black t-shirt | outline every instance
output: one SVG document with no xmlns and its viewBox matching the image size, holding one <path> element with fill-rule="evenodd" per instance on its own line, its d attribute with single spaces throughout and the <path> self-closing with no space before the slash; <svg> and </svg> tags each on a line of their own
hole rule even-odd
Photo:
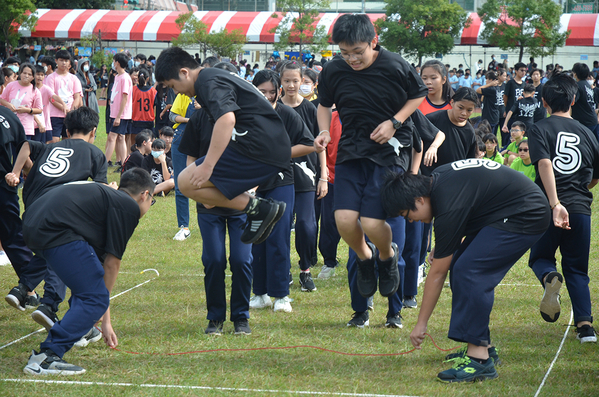
<svg viewBox="0 0 599 397">
<path fill-rule="evenodd" d="M 150 175 L 154 183 L 157 185 L 165 181 L 163 173 L 162 163 L 155 163 L 153 155 L 148 155 L 143 159 L 141 167 L 150 173 Z M 170 158 L 166 156 L 166 162 L 168 171 L 172 175 L 173 173 L 172 162 Z"/>
<path fill-rule="evenodd" d="M 501 230 L 520 234 L 531 235 L 543 233 L 548 227 L 550 220 L 550 210 L 548 201 L 542 191 L 525 175 L 491 160 L 475 159 L 467 159 L 447 164 L 436 169 L 432 174 L 433 179 L 430 198 L 434 220 L 435 246 L 434 258 L 443 258 L 453 254 L 459 247 L 463 237 L 478 233 L 483 228 L 489 226 Z"/>
<path fill-rule="evenodd" d="M 442 110 L 425 115 L 435 126 L 445 134 L 445 140 L 441 146 L 437 149 L 437 162 L 430 166 L 421 165 L 421 172 L 425 175 L 431 175 L 433 170 L 442 165 L 458 160 L 476 157 L 477 148 L 474 129 L 470 123 L 466 123 L 463 127 L 457 126 L 450 121 L 447 110 Z M 432 139 L 423 137 L 423 149 L 425 153 L 431 147 Z"/>
<path fill-rule="evenodd" d="M 12 187 L 7 184 L 5 178 L 5 174 L 12 172 L 13 164 L 13 151 L 26 140 L 26 137 L 23 126 L 18 118 L 14 113 L 4 106 L 0 106 L 0 187 L 12 193 L 17 193 L 17 187 Z"/>
<path fill-rule="evenodd" d="M 578 121 L 583 125 L 589 128 L 594 128 L 597 123 L 597 115 L 595 112 L 595 106 L 594 95 L 591 85 L 585 80 L 577 81 L 578 88 L 578 92 L 576 95 L 575 102 L 572 108 L 572 118 Z"/>
<path fill-rule="evenodd" d="M 31 153 L 30 157 L 33 162 L 33 166 L 25 182 L 23 193 L 23 199 L 26 209 L 35 201 L 51 189 L 69 182 L 86 181 L 90 178 L 94 181 L 100 183 L 107 183 L 107 164 L 105 155 L 98 147 L 80 139 L 67 139 L 62 141 L 47 145 L 43 143 L 34 141 L 28 141 Z M 56 201 L 55 205 L 63 205 Z"/>
<path fill-rule="evenodd" d="M 534 97 L 525 97 L 515 101 L 511 109 L 512 113 L 512 118 L 511 116 L 510 121 L 520 121 L 526 124 L 526 131 L 530 130 L 534 121 L 534 117 L 538 102 Z"/>
<path fill-rule="evenodd" d="M 326 64 L 319 76 L 319 93 L 320 105 L 331 108 L 335 103 L 342 125 L 342 133 L 338 145 L 337 164 L 356 159 L 368 159 L 382 166 L 397 165 L 407 170 L 410 165 L 412 138 L 412 123 L 408 119 L 390 141 L 382 145 L 370 139 L 370 135 L 379 124 L 395 116 L 408 100 L 426 96 L 428 91 L 417 72 L 399 55 L 385 50 L 377 46 L 378 56 L 369 68 L 355 72 L 342 58 L 335 58 Z"/>
<path fill-rule="evenodd" d="M 143 161 L 146 156 L 142 154 L 141 154 L 139 150 L 135 150 L 128 156 L 123 165 L 122 173 L 134 168 L 141 167 Z"/>
<path fill-rule="evenodd" d="M 282 121 L 269 102 L 257 88 L 236 74 L 220 69 L 209 68 L 201 70 L 195 84 L 196 99 L 208 114 L 213 123 L 228 112 L 234 112 L 236 120 L 229 147 L 239 153 L 251 159 L 283 169 L 287 167 L 291 158 L 291 146 Z"/>
<path fill-rule="evenodd" d="M 506 108 L 503 96 L 504 96 L 506 87 L 506 83 L 503 83 L 502 85 L 498 87 L 500 92 L 501 96 L 500 98 L 497 98 L 497 104 L 499 111 L 499 115 L 500 119 L 504 117 L 504 113 L 506 112 Z"/>
<path fill-rule="evenodd" d="M 124 191 L 114 189 L 108 186 L 92 182 L 72 182 L 50 190 L 40 200 L 36 200 L 26 211 L 23 218 L 23 236 L 28 247 L 35 252 L 52 248 L 76 241 L 86 241 L 93 247 L 102 262 L 106 254 L 111 254 L 121 260 L 127 244 L 139 221 L 140 213 L 139 205 Z M 75 262 L 71 265 L 77 266 Z"/>
<path fill-rule="evenodd" d="M 542 91 L 544 84 L 539 84 L 535 89 L 534 98 L 538 101 L 534 115 L 534 123 L 543 119 L 547 117 L 547 112 L 544 106 L 543 107 L 542 96 Z"/>
<path fill-rule="evenodd" d="M 524 80 L 520 83 L 516 83 L 515 79 L 510 79 L 506 84 L 504 95 L 507 97 L 506 109 L 508 110 L 512 109 L 514 103 L 519 97 L 523 96 Z"/>
<path fill-rule="evenodd" d="M 569 118 L 552 116 L 534 124 L 528 135 L 531 160 L 535 167 L 536 175 L 536 182 L 544 190 L 538 168 L 538 161 L 542 159 L 548 159 L 552 162 L 558 198 L 561 204 L 565 206 L 569 213 L 575 213 L 591 215 L 592 193 L 588 190 L 588 186 L 592 179 L 599 179 L 599 145 L 595 137 L 588 128 L 577 121 Z"/>
<path fill-rule="evenodd" d="M 482 114 L 482 119 L 488 121 L 492 125 L 496 125 L 499 123 L 501 102 L 503 104 L 503 99 L 502 94 L 501 87 L 497 86 L 492 86 L 481 89 L 481 92 L 484 97 L 483 103 Z"/>
</svg>

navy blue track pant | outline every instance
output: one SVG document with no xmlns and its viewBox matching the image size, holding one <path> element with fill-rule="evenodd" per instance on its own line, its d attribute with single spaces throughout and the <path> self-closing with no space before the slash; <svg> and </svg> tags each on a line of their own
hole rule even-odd
<svg viewBox="0 0 599 397">
<path fill-rule="evenodd" d="M 19 198 L 17 193 L 10 192 L 0 186 L 0 241 L 17 275 L 20 279 L 21 273 L 21 269 L 31 260 L 33 255 L 30 249 L 26 245 L 23 238 L 22 229 L 22 222 L 20 216 Z"/>
<path fill-rule="evenodd" d="M 295 211 L 296 216 L 295 227 L 295 247 L 300 259 L 299 266 L 301 270 L 308 270 L 317 263 L 317 236 L 318 232 L 316 220 L 314 203 L 315 197 L 315 192 L 295 192 Z"/>
<path fill-rule="evenodd" d="M 320 233 L 318 247 L 320 252 L 323 257 L 324 265 L 330 267 L 335 267 L 338 265 L 337 256 L 337 250 L 340 239 L 340 236 L 335 222 L 334 211 L 334 184 L 328 183 L 328 194 L 323 198 L 315 202 L 316 214 L 320 216 Z"/>
<path fill-rule="evenodd" d="M 405 243 L 402 255 L 405 265 L 405 276 L 403 279 L 403 292 L 404 296 L 416 296 L 418 291 L 418 272 L 420 263 L 421 248 L 424 222 L 405 222 Z"/>
<path fill-rule="evenodd" d="M 226 248 L 226 234 L 228 229 L 229 237 L 229 262 L 232 275 L 231 296 L 231 309 L 230 320 L 249 319 L 249 304 L 252 275 L 251 261 L 252 263 L 251 245 L 242 243 L 240 239 L 246 219 L 246 215 L 226 216 L 203 213 L 198 213 L 198 223 L 202 238 L 202 261 L 204 266 L 207 315 L 208 320 L 222 321 L 226 320 L 226 310 L 227 306 L 225 288 L 225 271 L 227 263 Z"/>
<path fill-rule="evenodd" d="M 19 282 L 27 287 L 32 292 L 42 281 L 45 281 L 44 288 L 44 295 L 40 302 L 52 308 L 54 312 L 58 311 L 59 304 L 64 300 L 66 293 L 66 287 L 64 283 L 56 274 L 52 269 L 48 267 L 45 260 L 38 255 L 34 255 L 31 261 L 22 268 Z"/>
</svg>

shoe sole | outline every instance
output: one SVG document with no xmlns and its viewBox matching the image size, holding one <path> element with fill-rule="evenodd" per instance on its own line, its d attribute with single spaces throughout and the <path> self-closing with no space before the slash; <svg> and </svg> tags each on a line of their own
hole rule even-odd
<svg viewBox="0 0 599 397">
<path fill-rule="evenodd" d="M 16 309 L 21 311 L 25 311 L 26 309 L 23 307 L 21 305 L 18 299 L 14 296 L 10 294 L 5 297 L 6 302 L 10 305 Z"/>
<path fill-rule="evenodd" d="M 392 329 L 390 328 L 402 329 L 403 327 L 403 325 L 393 324 L 389 323 L 385 323 L 385 328 L 389 328 Z"/>
<path fill-rule="evenodd" d="M 235 335 L 251 335 L 251 332 L 239 331 L 234 332 Z"/>
<path fill-rule="evenodd" d="M 60 375 L 64 376 L 77 375 L 85 373 L 86 372 L 85 368 L 79 371 L 57 370 L 47 370 L 42 368 L 38 364 L 34 365 L 28 365 L 22 370 L 26 374 L 38 376 L 53 375 Z"/>
<path fill-rule="evenodd" d="M 49 332 L 52 327 L 53 327 L 54 323 L 54 321 L 42 312 L 38 310 L 35 310 L 31 315 L 32 319 L 37 323 L 42 326 Z"/>
<path fill-rule="evenodd" d="M 281 219 L 285 212 L 286 207 L 286 203 L 282 202 L 279 202 L 278 205 L 277 211 L 271 223 L 267 226 L 262 235 L 254 244 L 260 244 L 264 242 L 268 237 L 271 233 L 276 223 Z"/>
<path fill-rule="evenodd" d="M 179 238 L 173 237 L 173 240 L 178 241 L 183 241 L 190 237 L 190 234 L 186 235 L 185 237 L 185 234 L 183 238 Z"/>
<path fill-rule="evenodd" d="M 221 336 L 222 334 L 222 332 L 205 332 L 206 335 L 211 336 Z"/>
<path fill-rule="evenodd" d="M 274 312 L 282 312 L 280 311 L 287 313 L 288 313 L 292 312 L 292 308 L 288 310 L 284 308 L 280 308 L 282 309 L 273 309 Z"/>
<path fill-rule="evenodd" d="M 361 329 L 367 326 L 369 326 L 369 320 L 368 320 L 362 325 L 351 324 L 349 323 L 348 322 L 347 327 L 352 327 L 361 328 Z"/>
<path fill-rule="evenodd" d="M 73 345 L 81 348 L 84 348 L 88 346 L 90 343 L 94 343 L 98 341 L 102 338 L 102 333 L 91 339 L 85 339 L 81 340 Z"/>
<path fill-rule="evenodd" d="M 317 278 L 321 280 L 325 280 L 329 279 L 334 276 L 334 273 L 330 274 L 329 274 L 325 276 L 321 276 L 321 274 L 319 274 Z"/>
<path fill-rule="evenodd" d="M 309 289 L 302 286 L 301 289 L 302 292 L 309 292 L 316 291 L 317 289 L 316 287 L 312 289 Z"/>
<path fill-rule="evenodd" d="M 588 337 L 582 337 L 577 336 L 576 339 L 580 341 L 582 343 L 595 343 L 597 342 L 597 338 L 596 336 Z"/>
<path fill-rule="evenodd" d="M 400 283 L 400 278 L 399 269 L 397 265 L 399 256 L 398 246 L 394 243 L 392 243 L 392 249 L 394 254 L 392 258 L 393 259 L 390 264 L 391 271 L 388 273 L 393 277 L 398 281 L 394 282 L 394 287 L 389 291 L 384 291 L 381 287 L 380 273 L 380 269 L 382 262 L 377 258 L 379 269 L 379 288 L 380 294 L 384 297 L 390 297 L 394 295 L 397 291 L 399 287 Z"/>
<path fill-rule="evenodd" d="M 480 381 L 481 382 L 483 381 L 497 379 L 498 377 L 498 373 L 496 372 L 493 374 L 488 374 L 475 376 L 471 378 L 461 379 L 442 379 L 438 377 L 435 379 L 443 383 L 453 383 L 472 382 L 476 382 Z"/>
<path fill-rule="evenodd" d="M 560 307 L 559 292 L 562 286 L 563 278 L 558 272 L 552 272 L 547 275 L 547 279 L 551 276 L 551 280 L 549 283 L 545 282 L 545 289 L 540 306 L 540 312 L 543 319 L 547 322 L 553 322 L 557 321 L 560 315 L 561 308 Z"/>
</svg>

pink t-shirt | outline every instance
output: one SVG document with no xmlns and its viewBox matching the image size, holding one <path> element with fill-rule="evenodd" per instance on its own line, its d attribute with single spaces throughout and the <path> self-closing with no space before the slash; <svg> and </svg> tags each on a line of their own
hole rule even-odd
<svg viewBox="0 0 599 397">
<path fill-rule="evenodd" d="M 56 72 L 55 72 L 46 77 L 44 84 L 51 88 L 67 105 L 68 110 L 71 110 L 74 100 L 74 95 L 78 93 L 81 95 L 82 91 L 81 83 L 77 77 L 69 73 L 65 75 L 60 75 Z M 50 105 L 50 117 L 57 117 L 64 118 L 65 116 L 64 112 L 58 109 L 54 105 Z"/>
<path fill-rule="evenodd" d="M 127 94 L 125 107 L 121 116 L 121 120 L 132 120 L 132 89 L 133 85 L 129 74 L 125 72 L 115 77 L 111 95 L 110 117 L 115 119 L 118 115 L 123 97 L 123 94 Z"/>
<path fill-rule="evenodd" d="M 22 107 L 41 109 L 43 108 L 41 95 L 39 90 L 33 90 L 34 86 L 30 84 L 25 87 L 21 85 L 19 81 L 15 81 L 8 84 L 0 97 L 14 105 L 17 108 Z M 28 113 L 16 113 L 24 128 L 26 135 L 34 135 L 35 124 L 33 115 Z"/>
<path fill-rule="evenodd" d="M 39 90 L 41 94 L 43 109 L 43 121 L 38 115 L 38 119 L 42 121 L 44 125 L 46 130 L 50 130 L 52 129 L 50 117 L 50 108 L 54 107 L 51 103 L 51 99 L 54 94 L 53 90 L 49 87 L 45 85 L 41 85 L 43 86 Z"/>
</svg>

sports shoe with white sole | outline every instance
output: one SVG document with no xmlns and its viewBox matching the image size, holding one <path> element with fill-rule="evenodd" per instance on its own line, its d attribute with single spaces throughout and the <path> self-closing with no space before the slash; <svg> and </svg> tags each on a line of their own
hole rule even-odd
<svg viewBox="0 0 599 397">
<path fill-rule="evenodd" d="M 307 292 L 316 291 L 317 289 L 312 278 L 311 272 L 310 271 L 306 272 L 301 271 L 299 275 L 299 280 L 302 292 Z"/>
<path fill-rule="evenodd" d="M 373 296 L 377 289 L 377 279 L 375 269 L 375 258 L 377 255 L 377 249 L 371 242 L 367 242 L 367 244 L 371 250 L 372 253 L 371 258 L 363 260 L 363 261 L 356 257 L 356 265 L 357 272 L 356 279 L 356 283 L 359 292 L 362 296 L 367 298 Z"/>
<path fill-rule="evenodd" d="M 403 305 L 404 308 L 417 308 L 417 301 L 415 296 L 404 296 Z"/>
<path fill-rule="evenodd" d="M 102 338 L 102 334 L 100 330 L 93 326 L 88 333 L 83 336 L 79 341 L 74 344 L 75 346 L 83 348 L 87 346 L 90 343 L 94 343 L 98 341 Z"/>
<path fill-rule="evenodd" d="M 45 327 L 48 333 L 52 327 L 55 323 L 59 321 L 59 320 L 55 312 L 49 307 L 42 303 L 31 315 L 32 319 L 37 323 Z"/>
<path fill-rule="evenodd" d="M 557 321 L 560 315 L 560 297 L 559 292 L 562 285 L 563 279 L 562 275 L 554 270 L 546 275 L 544 283 L 545 290 L 540 305 L 540 311 L 543 318 L 546 322 L 553 322 Z"/>
<path fill-rule="evenodd" d="M 48 349 L 43 352 L 38 353 L 33 350 L 27 364 L 23 369 L 24 373 L 31 375 L 76 375 L 85 373 L 86 370 L 78 366 L 68 363 L 56 355 L 55 353 Z"/>
<path fill-rule="evenodd" d="M 11 265 L 11 263 L 8 257 L 5 252 L 6 251 L 0 251 L 0 266 L 4 266 Z"/>
<path fill-rule="evenodd" d="M 577 327 L 576 332 L 577 335 L 576 338 L 578 340 L 582 343 L 593 343 L 597 342 L 597 339 L 595 331 L 593 327 L 587 324 Z"/>
<path fill-rule="evenodd" d="M 36 309 L 40 304 L 40 298 L 38 294 L 34 290 L 34 295 L 26 295 L 25 300 L 25 308 L 28 309 Z"/>
<path fill-rule="evenodd" d="M 369 326 L 369 314 L 368 309 L 367 311 L 361 312 L 354 312 L 351 319 L 347 324 L 347 327 L 351 327 L 364 328 L 365 326 Z"/>
<path fill-rule="evenodd" d="M 251 328 L 250 330 L 248 319 L 244 318 L 243 319 L 235 320 L 234 323 L 234 330 L 235 328 L 234 334 L 237 335 L 250 335 L 251 333 Z"/>
<path fill-rule="evenodd" d="M 183 227 L 180 228 L 180 229 L 173 238 L 173 240 L 180 241 L 182 241 L 190 237 L 190 232 L 189 228 Z"/>
<path fill-rule="evenodd" d="M 379 281 L 379 291 L 382 296 L 389 297 L 395 294 L 400 284 L 400 275 L 398 265 L 399 252 L 397 244 L 392 242 L 391 245 L 393 256 L 385 260 L 381 260 L 379 256 L 376 257 L 376 262 L 378 266 L 379 276 L 378 283 Z"/>
<path fill-rule="evenodd" d="M 281 298 L 275 298 L 274 305 L 274 312 L 282 311 L 287 313 L 292 312 L 291 301 L 292 301 L 288 296 Z"/>
<path fill-rule="evenodd" d="M 250 299 L 249 304 L 250 309 L 262 309 L 270 307 L 272 307 L 272 302 L 270 297 L 266 294 L 262 295 L 255 295 Z"/>
<path fill-rule="evenodd" d="M 284 213 L 286 207 L 286 203 L 277 201 L 270 199 L 252 198 L 247 206 L 253 205 L 253 207 L 248 210 L 246 223 L 241 238 L 241 242 L 245 244 L 253 244 L 259 241 L 264 241 L 268 236 L 272 230 L 271 224 L 276 223 Z"/>
<path fill-rule="evenodd" d="M 335 272 L 335 267 L 331 267 L 324 265 L 319 273 L 317 277 L 319 279 L 328 279 L 334 276 Z"/>
<path fill-rule="evenodd" d="M 22 311 L 26 310 L 25 304 L 25 300 L 27 296 L 27 289 L 24 285 L 20 284 L 12 288 L 5 298 L 6 302 L 10 305 L 18 310 Z"/>
<path fill-rule="evenodd" d="M 221 320 L 209 320 L 209 322 L 208 326 L 205 330 L 205 334 L 209 335 L 213 335 L 217 336 L 222 335 L 224 322 Z"/>
<path fill-rule="evenodd" d="M 389 317 L 387 317 L 385 325 L 386 328 L 396 328 L 400 329 L 403 328 L 402 319 L 400 312 L 399 312 L 394 315 Z"/>
</svg>

